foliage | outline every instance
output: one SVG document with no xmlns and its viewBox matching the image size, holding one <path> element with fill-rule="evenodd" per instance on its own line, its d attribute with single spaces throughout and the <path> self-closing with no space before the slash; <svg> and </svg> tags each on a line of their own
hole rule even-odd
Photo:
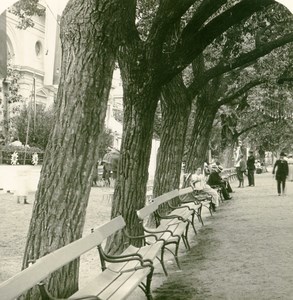
<svg viewBox="0 0 293 300">
<path fill-rule="evenodd" d="M 39 0 L 20 0 L 12 6 L 9 10 L 9 12 L 13 13 L 14 15 L 18 16 L 19 20 L 17 26 L 17 28 L 21 29 L 25 29 L 29 27 L 33 27 L 34 23 L 31 17 L 35 15 L 39 16 L 43 16 L 45 13 L 45 9 L 41 8 L 38 6 Z"/>
<path fill-rule="evenodd" d="M 113 142 L 113 134 L 111 130 L 109 129 L 104 129 L 100 135 L 99 140 L 98 153 L 99 159 L 102 159 L 104 155 L 108 152 L 108 148 L 112 146 Z"/>
<path fill-rule="evenodd" d="M 53 126 L 54 118 L 54 113 L 53 108 L 45 109 L 43 105 L 36 105 L 36 111 L 34 111 L 33 104 L 29 103 L 28 105 L 24 105 L 20 111 L 18 115 L 13 118 L 12 123 L 15 130 L 15 134 L 22 143 L 26 144 L 27 131 L 28 133 L 28 145 L 38 147 L 44 150 L 46 148 L 51 130 Z"/>
<path fill-rule="evenodd" d="M 17 157 L 17 162 L 16 160 L 15 164 L 34 164 L 33 162 L 33 158 L 36 152 L 38 156 L 38 163 L 41 163 L 43 159 L 44 152 L 40 149 L 36 147 L 12 146 L 14 145 L 2 145 L 4 146 L 0 146 L 1 158 L 2 162 L 1 163 L 7 164 L 11 164 L 12 162 L 11 160 L 13 155 L 14 158 Z"/>
<path fill-rule="evenodd" d="M 257 148 L 262 147 L 266 151 L 270 151 L 274 153 L 278 153 L 283 150 L 288 149 L 292 149 L 293 145 L 292 141 L 293 139 L 293 125 L 292 120 L 288 120 L 282 119 L 284 120 L 277 120 L 273 122 L 266 124 L 266 126 L 260 127 L 251 131 L 248 137 L 252 144 L 256 146 Z"/>
<path fill-rule="evenodd" d="M 8 59 L 7 68 L 7 75 L 6 79 L 9 83 L 9 94 L 7 95 L 8 103 L 8 104 L 17 103 L 21 103 L 24 101 L 24 97 L 19 93 L 19 81 L 21 77 L 20 73 L 16 68 L 11 62 L 11 59 Z"/>
</svg>

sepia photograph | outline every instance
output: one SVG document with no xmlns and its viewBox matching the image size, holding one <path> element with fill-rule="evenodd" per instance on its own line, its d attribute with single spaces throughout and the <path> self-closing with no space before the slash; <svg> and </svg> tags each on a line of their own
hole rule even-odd
<svg viewBox="0 0 293 300">
<path fill-rule="evenodd" d="M 277 300 L 293 300 L 293 0 L 0 0 L 0 300 Z"/>
</svg>

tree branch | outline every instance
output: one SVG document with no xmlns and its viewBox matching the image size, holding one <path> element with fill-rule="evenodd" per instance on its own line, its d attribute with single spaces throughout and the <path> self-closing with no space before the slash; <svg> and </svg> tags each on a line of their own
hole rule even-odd
<svg viewBox="0 0 293 300">
<path fill-rule="evenodd" d="M 214 39 L 223 33 L 232 26 L 239 23 L 250 16 L 254 13 L 274 3 L 274 0 L 243 0 L 213 19 L 205 26 L 201 29 L 197 31 L 192 31 L 191 26 L 187 25 L 185 29 L 183 30 L 182 35 L 177 44 L 175 51 L 167 57 L 163 67 L 162 73 L 165 81 L 169 81 L 172 77 L 180 72 L 198 56 Z"/>
<path fill-rule="evenodd" d="M 149 44 L 155 45 L 154 49 L 164 42 L 166 35 L 173 26 L 173 25 L 179 21 L 184 14 L 197 0 L 182 0 L 174 2 L 174 0 L 160 0 L 160 4 L 155 17 L 152 24 L 148 37 L 147 42 Z M 161 49 L 161 47 L 158 48 Z"/>
<path fill-rule="evenodd" d="M 227 3 L 227 0 L 207 0 L 202 2 L 187 25 L 184 29 L 182 33 L 181 38 L 183 40 L 185 35 L 186 36 L 191 35 L 198 31 L 211 16 L 220 8 L 226 3 Z"/>
<path fill-rule="evenodd" d="M 253 81 L 251 81 L 239 89 L 231 95 L 222 99 L 218 101 L 218 105 L 219 107 L 225 104 L 231 103 L 233 100 L 239 97 L 255 86 L 260 85 L 266 82 L 268 80 L 259 78 Z"/>
<path fill-rule="evenodd" d="M 241 55 L 237 58 L 233 59 L 232 61 L 224 62 L 219 63 L 218 65 L 208 70 L 203 74 L 202 74 L 200 78 L 192 83 L 188 88 L 190 93 L 196 95 L 199 89 L 206 84 L 209 80 L 234 69 L 241 66 L 253 61 L 269 53 L 275 49 L 293 41 L 293 32 L 284 36 L 273 41 L 267 43 L 263 45 L 258 48 L 246 53 Z"/>
<path fill-rule="evenodd" d="M 267 123 L 275 121 L 274 120 L 273 118 L 272 120 L 266 121 L 261 122 L 250 126 L 246 128 L 235 134 L 235 136 L 239 137 L 240 136 L 246 132 L 251 130 L 252 129 L 260 126 Z"/>
</svg>

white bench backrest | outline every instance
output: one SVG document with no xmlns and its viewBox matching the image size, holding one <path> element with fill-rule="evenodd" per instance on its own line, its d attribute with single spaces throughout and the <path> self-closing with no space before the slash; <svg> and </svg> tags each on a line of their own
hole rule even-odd
<svg viewBox="0 0 293 300">
<path fill-rule="evenodd" d="M 179 192 L 179 196 L 182 196 L 189 193 L 193 192 L 193 191 L 192 187 L 188 187 L 186 188 L 180 189 Z"/>
<path fill-rule="evenodd" d="M 158 205 L 159 205 L 163 204 L 176 197 L 179 196 L 179 190 L 177 189 L 175 190 L 173 190 L 169 192 L 159 196 L 153 199 L 152 201 L 158 203 Z"/>
<path fill-rule="evenodd" d="M 158 209 L 158 204 L 154 202 L 148 205 L 137 211 L 137 215 L 140 220 L 142 220 L 149 216 L 150 215 Z"/>
<path fill-rule="evenodd" d="M 118 216 L 107 223 L 97 228 L 94 232 L 63 247 L 49 254 L 42 257 L 29 267 L 4 282 L 0 284 L 0 300 L 11 300 L 16 298 L 47 277 L 53 272 L 57 270 L 103 242 L 108 237 L 125 226 L 125 222 L 122 216 Z"/>
<path fill-rule="evenodd" d="M 152 203 L 148 205 L 137 211 L 137 214 L 140 220 L 141 219 L 142 220 L 157 210 L 159 206 L 160 205 L 180 195 L 178 189 L 175 190 L 171 190 L 173 191 L 166 193 L 151 200 L 152 202 Z"/>
</svg>

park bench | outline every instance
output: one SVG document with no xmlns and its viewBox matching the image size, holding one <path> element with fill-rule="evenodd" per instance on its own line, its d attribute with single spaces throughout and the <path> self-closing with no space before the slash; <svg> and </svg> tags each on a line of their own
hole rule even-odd
<svg viewBox="0 0 293 300">
<path fill-rule="evenodd" d="M 198 190 L 194 189 L 190 182 L 192 174 L 190 173 L 189 173 L 185 175 L 183 186 L 188 186 L 188 187 L 181 189 L 180 196 L 181 202 L 185 203 L 194 202 L 196 203 L 194 204 L 202 204 L 202 207 L 206 207 L 209 211 L 212 217 L 212 196 L 207 193 L 201 190 Z M 200 214 L 199 221 L 204 225 L 201 215 L 201 211 L 200 209 Z M 219 194 L 221 201 L 222 197 L 220 193 Z M 218 187 L 211 187 L 216 189 Z M 219 192 L 218 190 L 216 191 Z"/>
<path fill-rule="evenodd" d="M 11 300 L 16 298 L 31 288 L 39 284 L 41 294 L 43 300 L 57 300 L 47 290 L 43 281 L 52 273 L 79 257 L 93 248 L 98 247 L 101 262 L 102 272 L 74 294 L 69 299 L 86 299 L 119 300 L 125 299 L 138 286 L 142 288 L 146 295 L 148 300 L 152 299 L 150 287 L 154 268 L 153 261 L 160 252 L 163 245 L 163 241 L 158 241 L 152 244 L 138 248 L 131 245 L 120 255 L 112 256 L 105 253 L 101 245 L 103 241 L 116 232 L 120 230 L 125 230 L 125 221 L 120 215 L 107 223 L 97 228 L 94 232 L 59 249 L 49 254 L 42 257 L 30 266 L 1 284 L 0 289 L 1 300 Z"/>
<path fill-rule="evenodd" d="M 212 216 L 212 205 L 211 196 L 204 192 L 197 190 L 194 189 L 194 188 L 190 186 L 179 190 L 179 196 L 182 204 L 189 205 L 194 205 L 197 207 L 196 214 L 198 219 L 200 223 L 204 226 L 204 223 L 202 217 L 202 207 L 206 207 L 209 211 Z"/>
<path fill-rule="evenodd" d="M 155 234 L 158 240 L 164 241 L 164 244 L 161 250 L 161 254 L 160 261 L 166 277 L 168 274 L 164 262 L 164 257 L 165 249 L 169 250 L 173 255 L 179 269 L 180 269 L 180 264 L 178 258 L 178 253 L 180 241 L 182 240 L 186 249 L 191 249 L 188 240 L 188 234 L 189 226 L 191 225 L 196 235 L 197 233 L 194 224 L 194 218 L 196 214 L 196 209 L 191 207 L 179 204 L 179 206 L 173 206 L 170 201 L 179 196 L 179 190 L 177 189 L 152 199 L 150 203 L 136 212 L 143 225 L 146 234 Z M 166 204 L 173 210 L 168 214 L 162 215 L 159 211 L 160 206 Z M 148 222 L 151 215 L 153 215 L 156 224 L 155 228 L 148 226 Z M 145 240 L 148 244 L 152 243 L 152 238 Z M 169 248 L 170 244 L 175 246 L 175 251 Z"/>
</svg>

